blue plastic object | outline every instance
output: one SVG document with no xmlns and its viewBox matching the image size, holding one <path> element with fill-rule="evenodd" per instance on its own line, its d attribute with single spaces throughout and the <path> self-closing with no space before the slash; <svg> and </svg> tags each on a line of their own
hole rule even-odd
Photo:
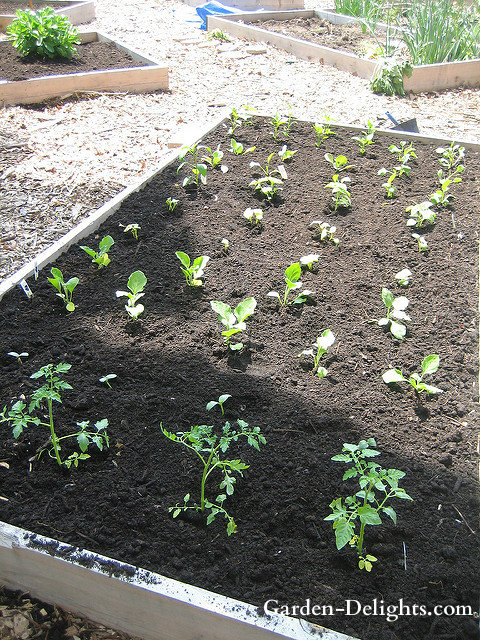
<svg viewBox="0 0 480 640">
<path fill-rule="evenodd" d="M 207 30 L 206 20 L 207 15 L 223 15 L 230 14 L 239 13 L 240 10 L 229 7 L 223 5 L 215 0 L 212 0 L 196 8 L 196 12 L 200 17 L 202 21 L 200 28 L 203 30 Z"/>
</svg>

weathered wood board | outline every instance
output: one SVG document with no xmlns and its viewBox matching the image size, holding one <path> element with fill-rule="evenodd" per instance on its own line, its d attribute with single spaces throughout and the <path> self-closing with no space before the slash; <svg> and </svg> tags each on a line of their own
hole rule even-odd
<svg viewBox="0 0 480 640">
<path fill-rule="evenodd" d="M 76 25 L 89 22 L 95 18 L 95 5 L 94 0 L 73 0 L 67 6 L 55 8 L 55 11 L 60 15 L 66 16 L 73 25 Z M 0 14 L 0 31 L 5 30 L 8 25 L 12 22 L 15 16 L 14 14 Z M 9 0 L 14 2 L 18 1 L 19 9 L 23 9 L 26 4 L 24 0 Z M 42 0 L 32 0 L 32 3 L 35 10 L 35 4 L 41 4 Z M 53 4 L 57 1 L 55 0 L 48 0 Z"/>
</svg>

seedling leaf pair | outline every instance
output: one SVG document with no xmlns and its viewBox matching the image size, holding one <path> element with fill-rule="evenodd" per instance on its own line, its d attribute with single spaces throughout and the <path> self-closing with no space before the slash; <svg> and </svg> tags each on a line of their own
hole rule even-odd
<svg viewBox="0 0 480 640">
<path fill-rule="evenodd" d="M 232 351 L 240 350 L 244 346 L 242 342 L 231 344 L 230 339 L 236 334 L 246 329 L 246 325 L 245 320 L 254 313 L 257 303 L 253 296 L 244 300 L 237 305 L 233 311 L 230 306 L 220 301 L 210 301 L 211 309 L 218 314 L 218 319 L 227 329 L 221 332 L 226 344 Z"/>
<path fill-rule="evenodd" d="M 147 283 L 147 279 L 143 271 L 137 270 L 130 275 L 127 284 L 128 292 L 124 291 L 116 291 L 116 297 L 127 297 L 128 301 L 125 307 L 126 312 L 133 320 L 137 320 L 138 318 L 144 310 L 144 306 L 137 301 L 146 294 L 142 291 Z"/>
<path fill-rule="evenodd" d="M 407 379 L 399 369 L 390 369 L 383 373 L 382 378 L 386 384 L 405 382 L 409 383 L 417 393 L 425 392 L 431 395 L 439 394 L 443 392 L 443 390 L 431 385 L 426 384 L 422 381 L 425 375 L 431 375 L 437 371 L 439 367 L 440 357 L 434 353 L 422 359 L 421 365 L 422 373 L 420 374 L 415 372 L 409 377 Z"/>
</svg>

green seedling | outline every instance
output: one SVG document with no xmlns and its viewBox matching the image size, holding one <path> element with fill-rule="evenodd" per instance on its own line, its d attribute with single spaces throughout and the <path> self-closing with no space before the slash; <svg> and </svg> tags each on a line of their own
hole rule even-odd
<svg viewBox="0 0 480 640">
<path fill-rule="evenodd" d="M 465 148 L 457 144 L 452 141 L 449 147 L 440 147 L 436 149 L 436 152 L 442 156 L 439 159 L 440 164 L 450 172 L 462 162 L 465 156 Z"/>
<path fill-rule="evenodd" d="M 246 325 L 245 320 L 254 313 L 257 303 L 252 296 L 239 303 L 233 311 L 229 305 L 219 301 L 210 301 L 211 309 L 218 314 L 218 320 L 227 328 L 222 333 L 226 345 L 230 350 L 235 351 L 242 349 L 244 345 L 242 342 L 231 344 L 230 339 L 236 334 L 246 329 Z"/>
<path fill-rule="evenodd" d="M 185 253 L 181 251 L 178 251 L 174 253 L 181 263 L 181 270 L 185 276 L 187 285 L 195 287 L 203 286 L 203 282 L 201 279 L 204 273 L 205 268 L 210 259 L 210 256 L 201 256 L 195 259 L 192 264 L 190 257 Z"/>
<path fill-rule="evenodd" d="M 66 310 L 70 312 L 75 311 L 75 305 L 72 300 L 73 292 L 80 280 L 76 277 L 72 277 L 65 283 L 62 272 L 56 268 L 52 268 L 51 271 L 52 278 L 48 278 L 48 280 L 57 291 L 56 295 L 62 299 L 65 304 Z"/>
<path fill-rule="evenodd" d="M 112 389 L 110 382 L 110 380 L 117 378 L 117 375 L 115 374 L 108 374 L 104 376 L 103 376 L 100 378 L 99 379 L 100 382 L 106 384 L 108 388 Z"/>
<path fill-rule="evenodd" d="M 334 135 L 338 134 L 331 130 L 329 123 L 334 120 L 325 114 L 325 123 L 321 124 L 313 124 L 313 127 L 317 136 L 316 146 L 319 148 L 324 140 L 328 139 L 328 137 Z"/>
<path fill-rule="evenodd" d="M 201 181 L 202 185 L 207 183 L 207 165 L 199 161 L 199 148 L 198 144 L 193 144 L 195 145 L 182 147 L 180 152 L 179 159 L 181 163 L 177 169 L 177 173 L 184 167 L 189 167 L 192 173 L 192 175 L 185 177 L 182 183 L 184 187 L 188 185 L 193 181 L 194 184 L 198 186 Z M 184 160 L 187 156 L 191 156 L 191 161 Z"/>
<path fill-rule="evenodd" d="M 33 392 L 28 405 L 22 400 L 15 402 L 7 413 L 6 405 L 0 415 L 0 423 L 7 422 L 12 426 L 14 439 L 18 439 L 24 430 L 32 426 L 47 427 L 50 431 L 50 440 L 39 449 L 37 460 L 46 449 L 50 457 L 55 458 L 59 466 L 70 468 L 72 464 L 77 467 L 80 460 L 88 459 L 90 455 L 86 453 L 90 444 L 96 445 L 99 450 L 109 446 L 109 439 L 106 431 L 108 420 L 104 419 L 94 424 L 94 431 L 88 429 L 89 421 L 77 423 L 79 430 L 72 434 L 58 437 L 55 428 L 53 410 L 53 402 L 62 403 L 61 395 L 64 391 L 72 389 L 71 385 L 61 379 L 58 375 L 69 371 L 72 365 L 65 363 L 56 364 L 47 364 L 29 377 L 33 379 L 45 378 L 45 383 Z M 76 438 L 81 453 L 75 452 L 62 461 L 61 454 L 61 441 L 70 438 Z M 48 412 L 48 422 L 45 422 L 44 412 L 46 408 Z"/>
<path fill-rule="evenodd" d="M 398 175 L 396 169 L 390 171 L 385 168 L 381 168 L 378 172 L 378 175 L 385 176 L 387 173 L 390 174 L 387 180 L 387 182 L 382 184 L 386 191 L 387 198 L 392 198 L 396 197 L 397 193 L 397 187 L 393 184 L 395 179 Z"/>
<path fill-rule="evenodd" d="M 283 163 L 291 159 L 297 152 L 297 150 L 288 150 L 287 145 L 284 145 L 280 151 L 278 153 Z"/>
<path fill-rule="evenodd" d="M 166 204 L 168 208 L 169 212 L 173 212 L 177 206 L 179 202 L 178 199 L 177 199 L 170 197 L 166 199 Z"/>
<path fill-rule="evenodd" d="M 366 124 L 367 131 L 362 131 L 360 136 L 356 136 L 351 138 L 359 143 L 360 151 L 361 155 L 364 155 L 366 152 L 366 148 L 371 145 L 375 144 L 373 139 L 374 135 L 377 130 L 369 120 Z"/>
<path fill-rule="evenodd" d="M 22 363 L 22 358 L 26 358 L 30 355 L 26 352 L 19 353 L 12 351 L 6 354 L 6 355 L 11 357 L 16 358 L 18 364 L 21 365 Z"/>
<path fill-rule="evenodd" d="M 270 122 L 273 126 L 274 130 L 272 134 L 276 141 L 283 128 L 288 124 L 288 120 L 276 113 Z"/>
<path fill-rule="evenodd" d="M 234 153 L 236 155 L 245 155 L 254 151 L 255 151 L 256 147 L 255 146 L 249 147 L 245 149 L 243 144 L 239 142 L 238 143 L 235 139 L 231 138 L 230 142 L 231 146 L 230 152 Z"/>
<path fill-rule="evenodd" d="M 261 173 L 263 176 L 252 181 L 249 185 L 269 200 L 273 199 L 285 179 L 287 179 L 287 174 L 283 165 L 279 165 L 275 168 L 271 170 L 270 164 L 274 155 L 275 155 L 273 151 L 268 157 L 264 168 L 260 163 L 254 161 L 250 162 L 250 167 L 254 169 L 256 173 Z M 275 174 L 280 175 L 280 178 L 276 178 Z"/>
<path fill-rule="evenodd" d="M 325 185 L 324 189 L 331 189 L 332 197 L 335 206 L 334 208 L 336 212 L 339 207 L 343 208 L 347 208 L 351 207 L 352 200 L 351 199 L 351 194 L 348 189 L 347 184 L 350 180 L 350 178 L 346 176 L 340 179 L 338 174 L 332 175 L 332 181 Z"/>
<path fill-rule="evenodd" d="M 124 227 L 124 233 L 131 233 L 132 237 L 136 240 L 138 240 L 138 233 L 141 229 L 140 225 L 136 223 L 132 223 L 127 225 Z"/>
<path fill-rule="evenodd" d="M 440 188 L 435 191 L 430 197 L 430 201 L 435 205 L 449 206 L 450 201 L 454 199 L 454 194 L 449 193 L 450 185 L 462 182 L 462 178 L 456 175 L 462 173 L 464 169 L 463 165 L 459 165 L 455 168 L 453 173 L 445 177 L 441 168 L 437 173 L 439 180 Z"/>
<path fill-rule="evenodd" d="M 224 253 L 227 254 L 229 249 L 230 243 L 228 239 L 224 238 L 221 241 L 222 246 L 223 244 Z"/>
<path fill-rule="evenodd" d="M 211 40 L 215 39 L 221 42 L 227 43 L 232 41 L 224 31 L 220 29 L 216 29 L 212 31 L 207 35 L 207 40 Z"/>
<path fill-rule="evenodd" d="M 400 296 L 395 299 L 393 295 L 387 288 L 382 288 L 382 299 L 387 311 L 386 317 L 372 321 L 383 327 L 388 327 L 391 334 L 396 338 L 402 340 L 405 336 L 408 328 L 402 323 L 412 319 L 405 313 L 405 309 L 408 307 L 409 303 L 408 299 L 404 296 Z"/>
<path fill-rule="evenodd" d="M 272 291 L 268 292 L 267 296 L 276 298 L 280 303 L 281 305 L 302 304 L 306 302 L 308 297 L 312 295 L 312 291 L 306 289 L 297 295 L 293 300 L 289 301 L 289 295 L 291 291 L 298 291 L 304 284 L 300 281 L 301 273 L 301 266 L 299 262 L 290 265 L 285 272 L 286 289 L 282 297 L 277 291 Z"/>
<path fill-rule="evenodd" d="M 383 373 L 382 378 L 386 384 L 404 382 L 408 382 L 414 389 L 417 394 L 418 394 L 424 391 L 432 395 L 441 393 L 444 391 L 436 387 L 426 384 L 422 381 L 425 375 L 431 375 L 437 371 L 439 367 L 439 363 L 440 359 L 438 355 L 433 354 L 424 358 L 421 363 L 422 374 L 412 373 L 410 377 L 406 378 L 399 369 L 390 369 Z"/>
<path fill-rule="evenodd" d="M 218 401 L 212 401 L 208 402 L 206 406 L 206 410 L 209 411 L 215 407 L 215 406 L 219 406 L 221 411 L 222 417 L 224 414 L 224 410 L 223 406 L 226 400 L 232 397 L 230 394 L 222 394 L 218 399 Z"/>
<path fill-rule="evenodd" d="M 407 206 L 406 211 L 410 216 L 407 222 L 407 226 L 415 226 L 418 228 L 425 226 L 434 225 L 437 213 L 432 209 L 433 203 L 430 201 L 425 201 L 418 204 Z"/>
<path fill-rule="evenodd" d="M 320 232 L 319 240 L 325 242 L 331 241 L 336 245 L 340 244 L 340 240 L 336 237 L 334 235 L 336 231 L 336 226 L 331 226 L 328 222 L 324 222 L 317 220 L 315 220 L 310 223 L 309 227 L 317 227 Z"/>
<path fill-rule="evenodd" d="M 427 241 L 424 236 L 417 233 L 412 233 L 412 237 L 417 240 L 419 251 L 420 252 L 425 252 L 429 250 Z"/>
<path fill-rule="evenodd" d="M 212 149 L 206 146 L 198 147 L 205 150 L 205 155 L 202 156 L 201 160 L 209 165 L 213 168 L 217 167 L 221 162 L 223 158 L 224 154 L 220 149 L 220 145 L 218 145 L 216 149 L 212 151 Z"/>
<path fill-rule="evenodd" d="M 106 235 L 99 243 L 99 249 L 100 250 L 96 251 L 87 246 L 83 245 L 79 247 L 92 258 L 92 263 L 97 264 L 98 269 L 108 266 L 111 261 L 108 255 L 108 252 L 114 243 L 114 239 L 110 235 Z"/>
<path fill-rule="evenodd" d="M 305 256 L 302 256 L 299 261 L 299 262 L 302 268 L 306 268 L 311 271 L 313 267 L 314 264 L 318 262 L 320 256 L 317 254 L 309 254 Z"/>
<path fill-rule="evenodd" d="M 144 306 L 137 301 L 146 294 L 143 291 L 147 282 L 147 279 L 143 271 L 137 270 L 130 275 L 127 284 L 128 292 L 124 291 L 116 291 L 116 298 L 125 296 L 128 300 L 125 309 L 127 313 L 133 320 L 137 320 L 139 316 L 144 312 Z"/>
<path fill-rule="evenodd" d="M 257 209 L 253 209 L 249 207 L 244 211 L 242 215 L 248 222 L 252 227 L 260 225 L 263 219 L 263 213 L 262 209 L 258 208 Z"/>
<path fill-rule="evenodd" d="M 237 419 L 237 429 L 227 421 L 220 436 L 214 433 L 214 426 L 198 425 L 191 427 L 189 431 L 175 434 L 167 431 L 161 423 L 160 428 L 163 434 L 173 442 L 183 445 L 195 453 L 202 465 L 203 469 L 200 485 L 200 502 L 190 504 L 190 494 L 184 495 L 183 504 L 168 508 L 174 519 L 182 512 L 192 510 L 202 513 L 208 512 L 206 524 L 211 524 L 217 515 L 222 515 L 227 521 L 227 536 L 236 532 L 237 526 L 234 520 L 225 509 L 223 505 L 226 499 L 234 493 L 236 482 L 235 473 L 243 477 L 243 471 L 250 468 L 239 459 L 222 459 L 221 455 L 227 452 L 232 442 L 236 442 L 240 437 L 245 437 L 248 444 L 259 451 L 261 444 L 265 444 L 266 440 L 260 431 L 259 427 L 250 428 L 248 424 L 242 420 Z M 206 482 L 210 475 L 215 469 L 219 470 L 222 476 L 219 488 L 221 493 L 211 502 L 205 495 L 205 488 Z"/>
<path fill-rule="evenodd" d="M 299 355 L 299 357 L 305 356 L 309 356 L 313 357 L 314 365 L 312 370 L 316 373 L 318 377 L 323 378 L 327 376 L 328 372 L 326 368 L 320 365 L 320 361 L 323 355 L 327 353 L 330 346 L 334 344 L 335 340 L 335 336 L 331 330 L 329 329 L 323 331 L 321 335 L 317 337 L 316 341 L 311 349 L 304 350 Z"/>
<path fill-rule="evenodd" d="M 364 540 L 365 526 L 370 525 L 376 526 L 382 524 L 381 514 L 387 515 L 396 525 L 397 519 L 396 511 L 387 503 L 393 498 L 412 501 L 411 497 L 397 484 L 406 474 L 398 469 L 384 469 L 377 463 L 370 459 L 382 455 L 375 449 L 376 443 L 373 437 L 355 444 L 344 443 L 341 454 L 332 457 L 332 461 L 344 463 L 350 466 L 343 475 L 343 480 L 356 479 L 360 488 L 354 495 L 346 497 L 343 503 L 341 498 L 334 499 L 329 506 L 333 512 L 323 520 L 333 522 L 337 550 L 340 550 L 348 544 L 356 549 L 358 560 L 358 567 L 370 572 L 377 557 L 364 553 Z M 359 531 L 356 527 L 360 524 Z"/>
<path fill-rule="evenodd" d="M 350 169 L 354 168 L 354 165 L 349 165 L 347 159 L 344 155 L 340 155 L 334 158 L 333 154 L 327 153 L 324 156 L 325 160 L 331 164 L 335 170 L 335 171 L 339 172 Z"/>
<path fill-rule="evenodd" d="M 400 286 L 405 287 L 409 285 L 410 278 L 412 275 L 411 271 L 407 268 L 404 269 L 400 271 L 394 276 Z"/>
<path fill-rule="evenodd" d="M 228 131 L 229 135 L 233 136 L 236 130 L 244 124 L 251 124 L 252 121 L 251 116 L 256 111 L 255 108 L 251 107 L 247 105 L 242 105 L 242 110 L 238 110 L 235 108 L 233 108 L 230 116 L 230 127 Z"/>
<path fill-rule="evenodd" d="M 408 165 L 409 159 L 418 159 L 412 142 L 408 143 L 405 141 L 401 141 L 399 146 L 393 144 L 389 146 L 389 151 L 396 154 L 401 165 Z"/>
</svg>

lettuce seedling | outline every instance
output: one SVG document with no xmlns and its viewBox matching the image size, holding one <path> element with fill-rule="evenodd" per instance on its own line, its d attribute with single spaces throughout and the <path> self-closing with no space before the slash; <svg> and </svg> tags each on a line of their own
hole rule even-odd
<svg viewBox="0 0 480 640">
<path fill-rule="evenodd" d="M 433 203 L 429 201 L 424 201 L 418 204 L 411 205 L 406 208 L 406 211 L 410 216 L 407 222 L 407 226 L 415 226 L 419 228 L 423 226 L 434 225 L 437 213 L 432 209 Z"/>
<path fill-rule="evenodd" d="M 182 183 L 182 186 L 186 186 L 193 181 L 198 186 L 201 181 L 202 185 L 207 183 L 207 165 L 199 161 L 199 148 L 198 144 L 193 144 L 195 145 L 182 147 L 179 155 L 179 159 L 181 162 L 177 169 L 177 173 L 185 166 L 190 168 L 192 175 L 185 177 Z M 188 156 L 191 156 L 192 160 L 190 162 L 184 159 Z"/>
<path fill-rule="evenodd" d="M 412 319 L 405 313 L 405 309 L 409 306 L 409 301 L 405 296 L 401 296 L 394 298 L 392 293 L 386 288 L 382 288 L 382 299 L 387 310 L 387 314 L 386 317 L 372 321 L 383 327 L 388 327 L 392 335 L 398 339 L 402 339 L 406 336 L 407 327 L 401 321 L 409 321 Z"/>
<path fill-rule="evenodd" d="M 166 199 L 166 204 L 168 208 L 169 212 L 173 212 L 177 206 L 179 202 L 178 199 L 177 199 L 170 197 Z"/>
<path fill-rule="evenodd" d="M 227 399 L 233 397 L 229 394 L 222 394 L 218 399 L 218 401 L 212 401 L 208 402 L 206 406 L 206 410 L 209 411 L 216 406 L 219 406 L 221 411 L 222 417 L 224 414 L 224 410 L 223 406 Z"/>
<path fill-rule="evenodd" d="M 111 261 L 108 255 L 108 252 L 114 243 L 114 239 L 110 235 L 106 235 L 99 243 L 99 249 L 100 250 L 96 251 L 87 246 L 81 245 L 80 248 L 92 258 L 92 263 L 98 264 L 98 269 L 108 266 Z"/>
<path fill-rule="evenodd" d="M 130 232 L 134 239 L 138 241 L 138 233 L 141 228 L 137 223 L 133 223 L 126 225 L 124 228 L 124 233 L 128 233 Z"/>
<path fill-rule="evenodd" d="M 393 144 L 389 146 L 389 151 L 392 153 L 396 153 L 399 161 L 403 165 L 408 165 L 409 159 L 418 159 L 412 142 L 408 143 L 408 145 L 406 141 L 400 141 L 400 147 Z"/>
<path fill-rule="evenodd" d="M 319 254 L 309 254 L 305 256 L 302 256 L 299 261 L 299 262 L 302 268 L 306 268 L 311 271 L 313 267 L 313 264 L 318 262 L 319 258 Z"/>
<path fill-rule="evenodd" d="M 346 176 L 340 179 L 338 174 L 332 175 L 332 181 L 323 187 L 326 189 L 331 189 L 332 193 L 332 199 L 335 205 L 334 209 L 337 211 L 338 207 L 346 208 L 350 207 L 352 202 L 351 198 L 351 194 L 349 191 L 346 183 L 350 181 L 350 178 Z"/>
<path fill-rule="evenodd" d="M 263 219 L 263 213 L 262 209 L 258 208 L 257 209 L 253 209 L 249 207 L 242 214 L 245 219 L 249 222 L 250 226 L 254 227 L 255 226 L 260 225 Z"/>
<path fill-rule="evenodd" d="M 340 155 L 334 158 L 332 154 L 326 153 L 324 156 L 325 160 L 331 164 L 335 170 L 335 171 L 339 172 L 353 168 L 354 168 L 354 165 L 348 165 L 348 161 L 345 155 Z"/>
<path fill-rule="evenodd" d="M 283 163 L 291 159 L 297 152 L 297 150 L 288 150 L 287 145 L 284 145 L 280 151 L 278 153 Z"/>
<path fill-rule="evenodd" d="M 279 301 L 281 305 L 300 304 L 305 303 L 308 297 L 314 293 L 306 289 L 297 295 L 293 300 L 289 301 L 288 299 L 290 291 L 296 291 L 304 285 L 300 280 L 301 274 L 301 266 L 299 262 L 290 265 L 285 272 L 285 276 L 286 288 L 283 297 L 276 291 L 272 291 L 268 292 L 267 296 L 274 297 Z"/>
<path fill-rule="evenodd" d="M 439 394 L 444 391 L 440 389 L 422 382 L 425 375 L 431 375 L 438 370 L 440 358 L 435 353 L 424 358 L 421 363 L 422 374 L 414 373 L 408 378 L 405 377 L 399 369 L 390 369 L 383 373 L 382 378 L 386 384 L 403 382 L 407 382 L 412 385 L 416 393 L 420 393 L 425 390 L 428 394 Z"/>
<path fill-rule="evenodd" d="M 315 371 L 318 377 L 323 378 L 327 376 L 328 372 L 326 368 L 320 365 L 320 360 L 323 355 L 328 352 L 329 347 L 333 345 L 335 341 L 335 336 L 330 329 L 326 329 L 321 335 L 317 337 L 316 341 L 311 349 L 304 350 L 299 355 L 299 357 L 304 356 L 312 356 L 314 361 L 313 371 Z"/>
<path fill-rule="evenodd" d="M 394 469 L 384 469 L 377 463 L 369 459 L 381 455 L 375 448 L 376 443 L 373 437 L 355 444 L 344 443 L 341 454 L 333 456 L 332 460 L 350 465 L 343 475 L 343 480 L 357 479 L 360 489 L 353 495 L 345 498 L 344 503 L 340 497 L 332 501 L 330 505 L 332 513 L 323 520 L 332 521 L 334 530 L 337 549 L 340 550 L 348 544 L 356 549 L 359 568 L 370 572 L 372 568 L 372 563 L 378 559 L 374 556 L 364 553 L 364 532 L 367 525 L 377 526 L 383 523 L 380 514 L 386 514 L 396 525 L 397 519 L 396 511 L 387 503 L 393 498 L 412 501 L 411 497 L 397 484 L 406 475 L 402 471 Z M 357 528 L 358 521 L 361 524 L 357 535 Z"/>
<path fill-rule="evenodd" d="M 230 142 L 231 146 L 230 152 L 234 153 L 236 155 L 245 155 L 254 151 L 255 151 L 256 147 L 255 146 L 244 149 L 244 145 L 241 143 L 236 141 L 235 139 L 231 138 Z"/>
<path fill-rule="evenodd" d="M 227 421 L 220 436 L 214 433 L 214 427 L 206 425 L 196 425 L 186 432 L 180 432 L 176 434 L 169 432 L 160 424 L 161 432 L 171 441 L 183 445 L 195 453 L 203 465 L 203 471 L 200 486 L 200 503 L 190 504 L 190 493 L 184 497 L 183 505 L 176 504 L 174 508 L 170 506 L 169 511 L 175 518 L 183 511 L 193 510 L 202 513 L 209 512 L 206 521 L 207 525 L 211 524 L 217 515 L 223 515 L 227 522 L 227 535 L 235 534 L 237 527 L 235 521 L 228 513 L 223 506 L 226 499 L 233 494 L 236 484 L 236 477 L 232 474 L 238 474 L 243 477 L 243 471 L 250 468 L 239 459 L 222 459 L 221 456 L 227 452 L 232 442 L 236 442 L 241 437 L 247 438 L 247 443 L 259 451 L 261 444 L 266 444 L 266 438 L 262 435 L 259 427 L 250 428 L 248 424 L 242 420 L 237 420 L 238 430 Z M 211 502 L 205 495 L 205 485 L 208 478 L 216 468 L 223 476 L 219 486 L 221 493 Z"/>
<path fill-rule="evenodd" d="M 22 363 L 22 358 L 25 358 L 29 356 L 30 355 L 26 352 L 19 353 L 12 351 L 5 354 L 8 356 L 13 357 L 17 359 L 17 363 L 21 365 Z"/>
<path fill-rule="evenodd" d="M 52 278 L 48 278 L 48 280 L 57 291 L 56 295 L 63 300 L 67 311 L 71 312 L 75 310 L 75 305 L 72 300 L 73 292 L 80 280 L 76 277 L 72 277 L 65 283 L 62 272 L 57 268 L 51 268 Z"/>
<path fill-rule="evenodd" d="M 146 294 L 142 291 L 147 283 L 147 279 L 145 275 L 142 271 L 137 270 L 130 275 L 127 284 L 128 292 L 124 291 L 116 291 L 116 298 L 126 296 L 129 300 L 125 306 L 126 313 L 135 321 L 144 312 L 144 307 L 141 303 L 137 304 L 138 300 Z"/>
<path fill-rule="evenodd" d="M 381 168 L 378 172 L 378 175 L 384 176 L 388 173 L 390 174 L 389 179 L 388 177 L 387 182 L 382 184 L 386 191 L 387 198 L 392 198 L 396 197 L 397 193 L 397 188 L 393 183 L 398 174 L 397 173 L 396 169 L 389 171 L 385 168 Z"/>
<path fill-rule="evenodd" d="M 117 375 L 115 374 L 108 374 L 99 378 L 99 380 L 101 383 L 105 383 L 110 389 L 112 388 L 110 382 L 110 380 L 117 378 Z"/>
<path fill-rule="evenodd" d="M 313 124 L 313 127 L 317 136 L 317 142 L 315 143 L 317 147 L 320 147 L 323 141 L 327 139 L 328 137 L 334 135 L 338 134 L 331 130 L 329 123 L 334 120 L 325 114 L 325 124 Z"/>
<path fill-rule="evenodd" d="M 190 286 L 203 286 L 203 282 L 200 278 L 202 277 L 206 266 L 210 259 L 210 256 L 201 256 L 197 258 L 191 263 L 190 257 L 185 253 L 181 251 L 177 251 L 175 254 L 182 264 L 181 270 L 185 276 L 187 285 Z"/>
<path fill-rule="evenodd" d="M 70 371 L 71 365 L 67 363 L 61 363 L 57 365 L 47 364 L 29 377 L 33 379 L 45 378 L 45 384 L 33 392 L 28 405 L 22 400 L 15 402 L 7 413 L 6 405 L 0 415 L 0 423 L 6 422 L 11 424 L 14 438 L 18 439 L 24 430 L 32 426 L 38 426 L 47 427 L 50 431 L 50 442 L 52 446 L 48 448 L 48 442 L 39 449 L 37 460 L 46 449 L 50 457 L 55 458 L 59 466 L 64 466 L 68 468 L 72 465 L 77 466 L 79 461 L 91 457 L 86 452 L 90 444 L 96 445 L 98 449 L 103 450 L 103 446 L 109 447 L 109 439 L 106 431 L 108 420 L 104 419 L 94 424 L 95 431 L 88 430 L 89 421 L 78 423 L 79 430 L 74 433 L 59 437 L 56 433 L 53 414 L 53 402 L 62 403 L 61 395 L 64 391 L 72 389 L 71 385 L 59 378 L 58 374 L 62 374 Z M 77 440 L 81 453 L 75 452 L 62 461 L 61 454 L 61 441 L 74 436 Z M 46 408 L 48 412 L 48 422 L 44 421 L 43 413 Z"/>
<path fill-rule="evenodd" d="M 412 237 L 417 240 L 419 251 L 420 252 L 424 252 L 429 250 L 428 247 L 427 241 L 424 236 L 421 235 L 417 233 L 412 233 Z"/>
<path fill-rule="evenodd" d="M 221 332 L 227 347 L 234 351 L 242 349 L 244 345 L 240 342 L 235 344 L 231 344 L 230 340 L 232 336 L 246 329 L 246 325 L 245 320 L 254 313 L 257 303 L 252 296 L 239 303 L 233 311 L 230 306 L 220 301 L 210 301 L 211 309 L 219 315 L 218 319 L 227 329 Z"/>
<path fill-rule="evenodd" d="M 407 267 L 399 272 L 394 276 L 400 286 L 405 287 L 409 286 L 409 280 L 412 275 L 411 271 L 410 271 Z"/>
<path fill-rule="evenodd" d="M 366 152 L 366 148 L 371 145 L 375 144 L 373 139 L 374 135 L 377 130 L 369 120 L 366 124 L 367 131 L 362 131 L 360 136 L 356 136 L 351 138 L 359 143 L 360 151 L 361 155 L 364 155 Z"/>
<path fill-rule="evenodd" d="M 310 223 L 309 227 L 318 227 L 320 231 L 320 235 L 319 240 L 326 242 L 330 241 L 337 245 L 340 243 L 340 240 L 336 237 L 334 235 L 336 231 L 336 226 L 331 226 L 328 222 L 324 222 L 317 220 L 315 220 Z"/>
</svg>

